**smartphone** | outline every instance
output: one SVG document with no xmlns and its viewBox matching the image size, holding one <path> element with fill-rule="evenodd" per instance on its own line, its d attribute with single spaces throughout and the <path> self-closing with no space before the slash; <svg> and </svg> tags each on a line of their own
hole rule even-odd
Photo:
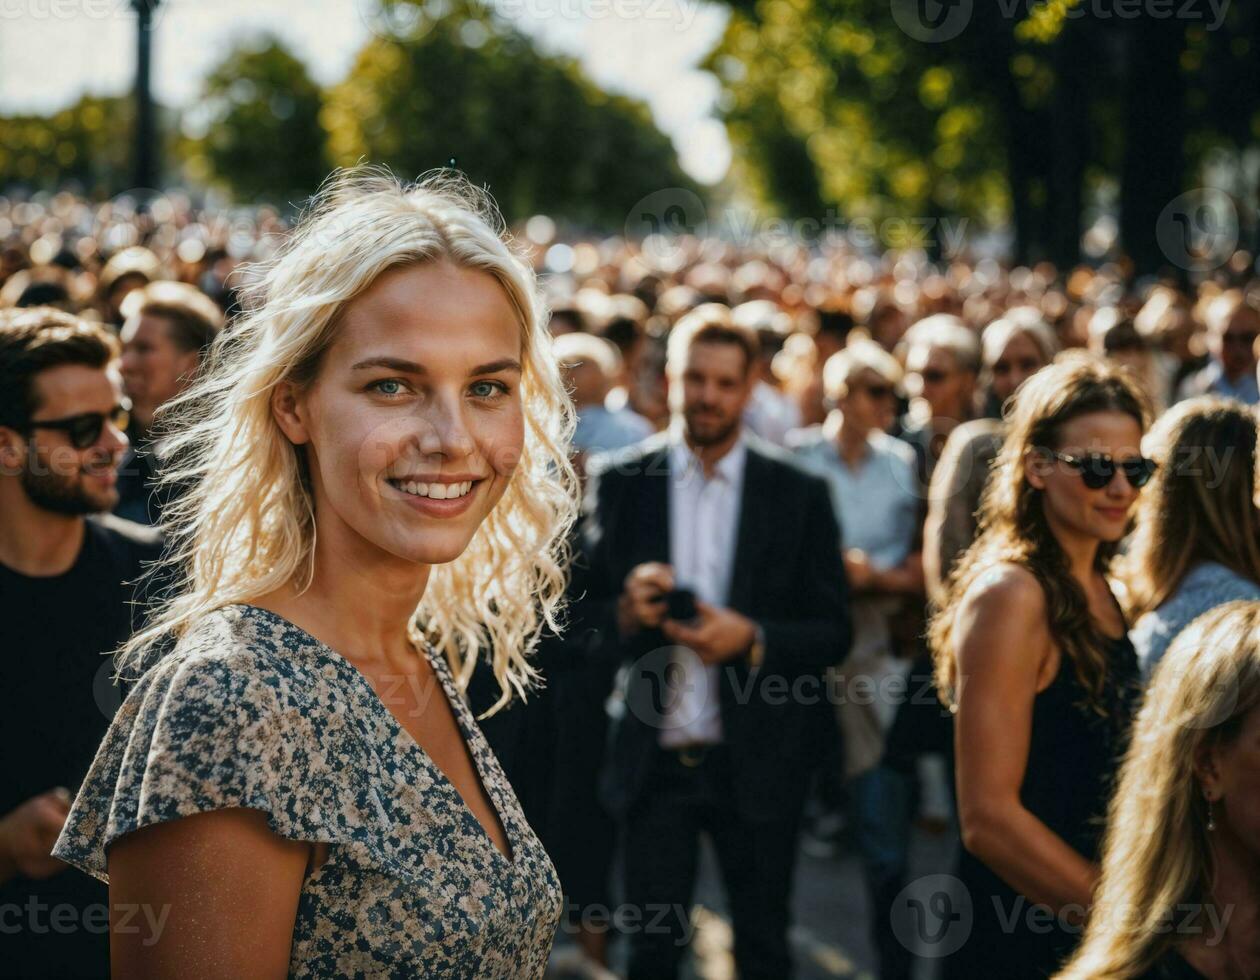
<svg viewBox="0 0 1260 980">
<path fill-rule="evenodd" d="M 695 601 L 696 597 L 694 590 L 676 588 L 664 594 L 663 598 L 667 604 L 667 617 L 673 620 L 686 623 L 698 619 L 698 612 Z"/>
</svg>

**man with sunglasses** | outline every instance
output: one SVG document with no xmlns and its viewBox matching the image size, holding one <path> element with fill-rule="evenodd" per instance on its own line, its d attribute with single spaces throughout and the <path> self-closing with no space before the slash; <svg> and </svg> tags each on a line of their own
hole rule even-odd
<svg viewBox="0 0 1260 980">
<path fill-rule="evenodd" d="M 918 321 L 908 330 L 904 338 L 907 393 L 912 397 L 910 408 L 893 433 L 910 445 L 915 454 L 922 499 L 926 500 L 929 483 L 946 441 L 954 428 L 974 417 L 981 351 L 978 336 L 958 316 L 937 314 Z"/>
<path fill-rule="evenodd" d="M 1257 382 L 1256 344 L 1260 336 L 1260 311 L 1248 303 L 1241 290 L 1229 290 L 1214 299 L 1208 307 L 1205 318 L 1207 327 L 1206 336 L 1210 359 L 1207 365 L 1184 380 L 1178 390 L 1178 401 L 1208 393 L 1233 398 L 1250 405 L 1260 404 L 1260 389 Z"/>
<path fill-rule="evenodd" d="M 117 504 L 116 469 L 126 446 L 126 408 L 113 367 L 118 345 L 107 331 L 52 308 L 13 310 L 0 317 L 0 656 L 5 668 L 0 691 L 0 929 L 4 953 L 1 968 L 19 976 L 50 975 L 85 977 L 108 976 L 108 892 L 104 885 L 48 856 L 68 811 L 70 799 L 89 766 L 120 697 L 108 653 L 129 636 L 137 621 L 131 601 L 143 598 L 131 585 L 162 549 L 158 533 L 107 514 Z"/>
</svg>

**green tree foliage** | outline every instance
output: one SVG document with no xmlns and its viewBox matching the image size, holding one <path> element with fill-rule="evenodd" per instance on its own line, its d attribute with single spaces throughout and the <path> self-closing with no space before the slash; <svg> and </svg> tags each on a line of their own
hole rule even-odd
<svg viewBox="0 0 1260 980">
<path fill-rule="evenodd" d="M 779 208 L 835 207 L 847 215 L 964 215 L 985 220 L 1010 218 L 1016 232 L 1016 259 L 1076 261 L 1085 206 L 1100 189 L 1119 187 L 1121 245 L 1134 259 L 1138 271 L 1155 271 L 1164 260 L 1155 239 L 1162 209 L 1188 186 L 1208 153 L 1224 148 L 1238 155 L 1260 142 L 1260 6 L 1229 4 L 1220 23 L 1211 23 L 1216 7 L 1175 5 L 1179 16 L 1157 16 L 1106 0 L 987 0 L 937 5 L 946 13 L 964 10 L 965 27 L 933 42 L 911 35 L 896 12 L 916 9 L 916 0 L 730 0 L 732 15 L 726 32 L 707 64 L 723 85 L 721 107 L 736 149 L 738 177 Z"/>
<path fill-rule="evenodd" d="M 334 163 L 347 166 L 362 159 L 387 165 L 408 176 L 454 162 L 474 182 L 487 186 L 510 221 L 540 211 L 585 223 L 620 229 L 635 201 L 663 187 L 694 186 L 680 171 L 671 141 L 657 129 L 643 103 L 603 92 L 583 75 L 572 60 L 541 54 L 525 36 L 489 15 L 479 3 L 463 0 L 436 8 L 399 0 L 384 0 L 382 24 L 398 25 L 395 31 L 381 30 L 359 55 L 348 77 L 329 92 L 322 116 Z"/>
<path fill-rule="evenodd" d="M 208 75 L 200 98 L 188 121 L 200 132 L 180 147 L 187 174 L 193 180 L 223 185 L 244 201 L 295 201 L 312 194 L 330 169 L 320 117 L 323 95 L 302 62 L 277 40 L 269 37 L 235 50 Z"/>
<path fill-rule="evenodd" d="M 29 114 L 0 117 L 0 186 L 17 185 L 38 189 L 54 189 L 69 185 L 80 187 L 89 194 L 109 195 L 129 185 L 131 164 L 129 136 L 133 128 L 134 104 L 128 99 L 85 95 L 70 106 L 47 116 Z"/>
<path fill-rule="evenodd" d="M 968 74 L 900 31 L 888 14 L 888 7 L 858 0 L 753 0 L 732 12 L 725 35 L 705 65 L 722 81 L 722 112 L 735 144 L 738 174 L 768 202 L 793 210 L 835 207 L 848 217 L 880 217 L 957 213 L 998 218 L 1008 206 L 991 104 L 973 91 Z"/>
</svg>

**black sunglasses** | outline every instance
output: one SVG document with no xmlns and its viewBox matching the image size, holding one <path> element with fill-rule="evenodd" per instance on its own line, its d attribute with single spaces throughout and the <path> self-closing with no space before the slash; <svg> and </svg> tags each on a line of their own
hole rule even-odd
<svg viewBox="0 0 1260 980">
<path fill-rule="evenodd" d="M 1087 453 L 1082 458 L 1053 450 L 1047 450 L 1053 457 L 1066 463 L 1076 469 L 1086 487 L 1093 490 L 1101 489 L 1110 484 L 1117 470 L 1121 470 L 1129 484 L 1135 489 L 1140 489 L 1147 484 L 1157 468 L 1155 461 L 1145 457 L 1132 457 L 1118 463 L 1110 456 L 1099 453 Z"/>
<path fill-rule="evenodd" d="M 130 406 L 124 403 L 116 405 L 109 413 L 92 412 L 53 420 L 29 421 L 26 426 L 27 431 L 39 428 L 51 429 L 65 432 L 75 448 L 82 450 L 93 445 L 99 440 L 107 420 L 119 430 L 125 430 L 130 420 Z"/>
</svg>

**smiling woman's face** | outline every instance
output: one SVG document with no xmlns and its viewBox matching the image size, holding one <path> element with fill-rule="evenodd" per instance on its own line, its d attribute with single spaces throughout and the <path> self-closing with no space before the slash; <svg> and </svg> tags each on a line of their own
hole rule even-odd
<svg viewBox="0 0 1260 980">
<path fill-rule="evenodd" d="M 1053 527 L 1072 534 L 1108 542 L 1121 541 L 1127 529 L 1129 515 L 1139 494 L 1119 468 L 1106 486 L 1095 490 L 1086 486 L 1078 470 L 1066 463 L 1055 460 L 1041 460 L 1028 468 L 1027 477 L 1032 485 L 1044 491 L 1044 505 L 1047 518 Z M 1125 412 L 1106 410 L 1086 414 L 1070 419 L 1059 428 L 1056 450 L 1078 458 L 1090 453 L 1101 453 L 1118 463 L 1141 457 L 1142 428 L 1136 419 Z"/>
<path fill-rule="evenodd" d="M 281 391 L 276 400 L 276 418 L 293 443 L 306 444 L 314 493 L 318 537 L 354 538 L 405 560 L 430 565 L 456 560 L 505 491 L 521 455 L 524 433 L 521 397 L 521 324 L 505 291 L 491 274 L 435 262 L 391 269 L 345 308 L 336 340 L 324 354 L 313 384 L 289 398 Z"/>
</svg>

